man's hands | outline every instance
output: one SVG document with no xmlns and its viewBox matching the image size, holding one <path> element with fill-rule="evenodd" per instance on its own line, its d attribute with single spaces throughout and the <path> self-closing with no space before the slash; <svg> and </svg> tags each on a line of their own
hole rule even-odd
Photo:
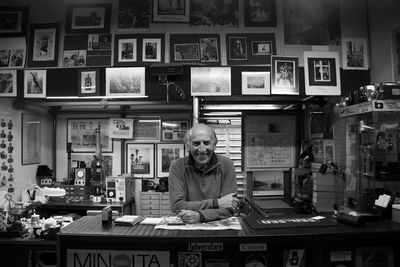
<svg viewBox="0 0 400 267">
<path fill-rule="evenodd" d="M 226 195 L 218 199 L 217 198 L 219 208 L 237 209 L 239 205 L 239 199 L 236 198 L 236 193 L 233 193 Z"/>
<path fill-rule="evenodd" d="M 181 219 L 184 223 L 189 224 L 199 223 L 200 221 L 200 216 L 199 212 L 190 210 L 182 210 L 176 215 L 181 218 Z"/>
</svg>

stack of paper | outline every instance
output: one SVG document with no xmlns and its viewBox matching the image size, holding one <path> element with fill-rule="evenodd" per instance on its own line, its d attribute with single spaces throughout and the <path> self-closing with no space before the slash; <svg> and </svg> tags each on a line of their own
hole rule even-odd
<svg viewBox="0 0 400 267">
<path fill-rule="evenodd" d="M 132 226 L 138 223 L 142 220 L 142 218 L 141 216 L 133 215 L 125 215 L 121 217 L 115 219 L 115 225 L 124 226 Z"/>
</svg>

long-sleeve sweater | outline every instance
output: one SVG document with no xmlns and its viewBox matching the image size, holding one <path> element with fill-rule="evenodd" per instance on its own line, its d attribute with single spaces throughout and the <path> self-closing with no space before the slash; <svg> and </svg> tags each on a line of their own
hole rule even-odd
<svg viewBox="0 0 400 267">
<path fill-rule="evenodd" d="M 235 171 L 233 162 L 228 158 L 219 155 L 213 154 L 208 168 L 204 171 L 198 170 L 194 165 L 194 160 L 191 155 L 175 160 L 170 166 L 168 183 L 171 205 L 171 211 L 175 213 L 181 210 L 192 210 L 197 211 L 204 217 L 204 221 L 211 221 L 231 217 L 234 212 L 232 209 L 220 208 L 219 209 L 217 199 L 228 194 L 237 192 L 237 184 Z"/>
</svg>

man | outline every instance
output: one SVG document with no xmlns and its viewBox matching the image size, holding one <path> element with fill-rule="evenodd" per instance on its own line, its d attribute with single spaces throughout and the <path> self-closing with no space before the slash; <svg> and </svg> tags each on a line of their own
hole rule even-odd
<svg viewBox="0 0 400 267">
<path fill-rule="evenodd" d="M 186 223 L 194 223 L 211 221 L 231 217 L 239 204 L 239 200 L 233 196 L 237 193 L 236 175 L 233 162 L 227 158 L 214 153 L 218 141 L 213 129 L 204 124 L 197 124 L 187 132 L 184 139 L 186 146 L 190 152 L 187 157 L 178 159 L 172 162 L 169 172 L 169 189 L 171 205 L 171 211 L 175 213 Z"/>
</svg>

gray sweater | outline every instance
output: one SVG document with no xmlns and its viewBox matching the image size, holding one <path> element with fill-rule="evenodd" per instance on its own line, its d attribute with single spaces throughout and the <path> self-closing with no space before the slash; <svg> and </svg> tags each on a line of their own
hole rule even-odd
<svg viewBox="0 0 400 267">
<path fill-rule="evenodd" d="M 219 155 L 213 154 L 208 168 L 203 172 L 194 167 L 194 161 L 191 155 L 175 160 L 170 166 L 168 182 L 171 205 L 171 211 L 175 213 L 181 210 L 192 210 L 200 212 L 205 222 L 227 218 L 232 216 L 235 211 L 224 208 L 219 209 L 217 199 L 228 194 L 237 192 L 237 184 L 235 171 L 233 162 L 229 158 Z"/>
</svg>

